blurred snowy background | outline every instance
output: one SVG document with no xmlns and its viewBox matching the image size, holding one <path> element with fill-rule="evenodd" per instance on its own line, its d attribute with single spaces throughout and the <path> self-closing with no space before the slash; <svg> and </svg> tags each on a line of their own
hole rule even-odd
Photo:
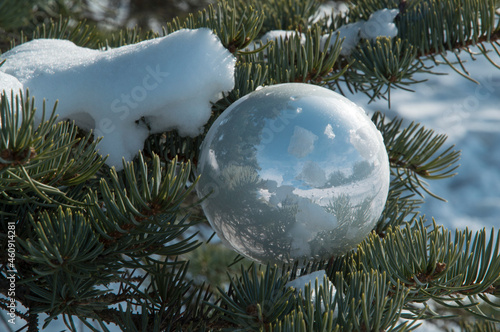
<svg viewBox="0 0 500 332">
<path fill-rule="evenodd" d="M 497 68 L 480 53 L 478 47 L 470 47 L 471 54 L 479 54 L 473 58 L 464 52 L 460 52 L 460 59 L 465 60 L 464 67 L 476 83 L 463 77 L 447 65 L 435 66 L 432 71 L 443 75 L 420 74 L 415 76 L 416 80 L 428 80 L 423 83 L 410 86 L 413 92 L 395 89 L 391 90 L 391 98 L 390 109 L 386 100 L 379 100 L 369 103 L 369 98 L 361 94 L 351 95 L 347 89 L 343 91 L 347 97 L 361 106 L 371 115 L 376 111 L 384 112 L 390 120 L 397 117 L 409 122 L 414 121 L 449 137 L 444 147 L 455 144 L 455 149 L 462 152 L 458 174 L 452 178 L 429 183 L 430 191 L 449 202 L 445 202 L 426 196 L 421 211 L 429 219 L 433 217 L 437 223 L 451 229 L 463 229 L 467 227 L 472 230 L 498 228 L 500 224 L 500 56 L 491 48 L 488 55 Z M 348 8 L 341 2 L 327 1 L 321 8 L 316 17 L 320 17 L 330 12 L 333 7 L 338 11 L 344 11 Z M 451 61 L 455 58 L 454 54 L 448 54 L 447 58 Z M 434 62 L 428 61 L 426 66 L 433 66 Z M 464 71 L 458 64 L 457 70 Z"/>
<path fill-rule="evenodd" d="M 368 99 L 359 94 L 347 96 L 371 113 L 382 110 L 390 119 L 396 116 L 410 122 L 415 121 L 436 132 L 449 135 L 445 147 L 452 144 L 462 152 L 458 174 L 451 178 L 430 183 L 429 190 L 448 201 L 443 202 L 426 195 L 421 211 L 429 220 L 432 216 L 438 225 L 442 225 L 451 230 L 468 228 L 473 231 L 485 228 L 488 232 L 493 228 L 498 231 L 500 224 L 500 68 L 495 68 L 483 55 L 477 55 L 475 62 L 466 54 L 461 54 L 462 60 L 467 60 L 465 67 L 477 84 L 461 76 L 445 64 L 437 67 L 432 71 L 449 74 L 447 75 L 422 75 L 418 77 L 429 81 L 413 86 L 415 93 L 399 90 L 391 91 L 391 108 L 387 109 L 387 101 L 381 100 L 368 104 Z M 446 330 L 459 331 L 459 327 L 452 321 L 441 321 L 423 322 L 417 331 L 434 332 Z M 493 51 L 488 54 L 496 64 L 500 65 L 500 56 Z M 472 51 L 479 52 L 474 47 Z"/>
<path fill-rule="evenodd" d="M 401 90 L 391 91 L 391 108 L 387 109 L 387 101 L 381 100 L 368 104 L 368 99 L 359 94 L 347 96 L 363 107 L 367 112 L 382 111 L 392 118 L 396 116 L 406 120 L 418 122 L 426 127 L 448 135 L 447 144 L 454 144 L 456 149 L 462 152 L 458 174 L 452 178 L 433 182 L 429 182 L 431 191 L 441 197 L 445 198 L 448 202 L 443 202 L 427 196 L 421 210 L 428 218 L 434 217 L 437 223 L 452 229 L 468 227 L 473 230 L 500 226 L 500 69 L 494 67 L 483 55 L 478 55 L 475 62 L 466 54 L 460 55 L 466 61 L 465 67 L 477 84 L 461 76 L 448 66 L 443 65 L 433 68 L 435 72 L 447 73 L 449 75 L 422 75 L 418 78 L 429 79 L 424 83 L 413 85 L 414 93 Z M 491 51 L 490 58 L 500 66 L 500 56 Z"/>
</svg>

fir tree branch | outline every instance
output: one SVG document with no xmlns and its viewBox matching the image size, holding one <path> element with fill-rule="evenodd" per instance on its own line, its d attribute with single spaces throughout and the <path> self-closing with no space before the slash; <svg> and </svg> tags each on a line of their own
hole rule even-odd
<svg viewBox="0 0 500 332">
<path fill-rule="evenodd" d="M 148 141 L 145 155 L 119 173 L 109 170 L 95 153 L 95 145 L 90 134 L 81 135 L 76 127 L 68 123 L 56 124 L 53 114 L 36 127 L 33 121 L 33 103 L 27 94 L 9 103 L 2 95 L 0 169 L 1 195 L 1 224 L 15 220 L 19 240 L 17 300 L 31 310 L 29 314 L 17 313 L 35 329 L 37 313 L 49 313 L 45 326 L 61 313 L 69 329 L 76 329 L 72 317 L 79 317 L 89 328 L 96 330 L 86 319 L 97 319 L 105 331 L 104 322 L 115 323 L 130 331 L 194 330 L 250 327 L 267 331 L 308 330 L 412 330 L 416 324 L 399 322 L 399 318 L 416 320 L 434 317 L 449 317 L 413 304 L 434 300 L 442 305 L 470 312 L 478 317 L 493 319 L 478 306 L 480 301 L 491 307 L 498 305 L 487 297 L 500 295 L 499 235 L 488 240 L 485 232 L 457 231 L 454 238 L 447 230 L 435 226 L 429 230 L 423 220 L 415 221 L 420 201 L 413 196 L 428 191 L 424 180 L 443 179 L 453 175 L 460 153 L 444 147 L 446 137 L 413 123 L 405 127 L 401 120 L 387 121 L 378 114 L 372 119 L 384 136 L 393 172 L 388 203 L 374 233 L 353 253 L 324 262 L 307 262 L 305 269 L 242 269 L 240 277 L 232 277 L 230 291 L 220 287 L 218 300 L 204 285 L 196 287 L 185 263 L 175 258 L 198 247 L 193 234 L 187 232 L 196 222 L 186 215 L 192 207 L 186 205 L 195 180 L 189 162 L 196 164 L 198 149 L 203 137 L 183 138 L 172 132 L 157 135 Z M 261 85 L 295 81 L 334 86 L 341 78 L 347 80 L 348 88 L 366 93 L 372 98 L 389 95 L 391 87 L 407 89 L 409 84 L 420 83 L 412 77 L 417 72 L 429 72 L 423 61 L 428 58 L 439 64 L 439 56 L 464 76 L 469 76 L 457 52 L 476 44 L 487 58 L 486 44 L 491 44 L 496 52 L 500 34 L 500 25 L 494 25 L 494 1 L 461 0 L 400 2 L 389 0 L 359 0 L 344 17 L 335 16 L 331 26 L 324 21 L 310 26 L 310 19 L 318 4 L 311 1 L 277 0 L 248 4 L 241 0 L 231 3 L 221 2 L 183 21 L 178 19 L 168 24 L 163 35 L 184 27 L 210 27 L 238 58 L 235 89 L 214 105 L 210 124 L 232 103 Z M 399 36 L 391 40 L 382 38 L 372 43 L 363 40 L 350 58 L 340 56 L 340 40 L 326 53 L 320 49 L 320 38 L 345 24 L 368 18 L 377 9 L 399 7 L 401 12 L 397 20 Z M 150 31 L 143 33 L 138 29 L 122 30 L 112 35 L 108 42 L 94 29 L 62 19 L 36 28 L 31 38 L 64 38 L 89 47 L 125 45 L 160 36 Z M 284 285 L 299 274 L 324 268 L 339 291 L 333 298 L 318 283 L 315 288 L 318 298 L 312 302 L 310 292 L 298 296 Z M 263 33 L 275 29 L 295 30 L 306 35 L 305 41 L 294 37 L 250 54 L 241 51 Z M 456 64 L 445 55 L 448 50 L 457 53 Z M 98 287 L 119 284 L 117 292 Z M 494 326 L 479 323 L 469 329 Z M 3 274 L 0 283 L 4 290 L 7 281 Z"/>
<path fill-rule="evenodd" d="M 331 25 L 324 23 L 326 29 L 337 29 L 346 24 L 356 22 L 362 19 L 367 19 L 373 12 L 386 8 L 398 8 L 400 12 L 395 21 L 398 29 L 398 38 L 394 38 L 392 42 L 401 39 L 406 46 L 402 54 L 395 46 L 389 56 L 381 54 L 382 48 L 378 47 L 378 42 L 362 42 L 352 53 L 350 57 L 357 59 L 350 70 L 346 71 L 345 80 L 350 91 L 360 91 L 366 93 L 372 100 L 376 98 L 386 98 L 390 101 L 390 91 L 391 87 L 406 89 L 409 84 L 421 83 L 413 79 L 413 75 L 418 72 L 436 74 L 430 71 L 428 67 L 422 65 L 424 60 L 432 60 L 435 65 L 446 64 L 465 78 L 478 83 L 463 69 L 463 61 L 458 56 L 458 52 L 463 51 L 469 52 L 471 46 L 479 46 L 480 50 L 485 48 L 485 44 L 495 45 L 498 41 L 500 36 L 500 26 L 495 26 L 496 18 L 496 5 L 494 0 L 481 1 L 477 0 L 455 0 L 439 1 L 435 0 L 421 1 L 400 1 L 355 0 L 344 18 L 339 14 L 331 16 L 332 21 Z M 447 53 L 456 56 L 457 62 L 451 61 Z M 344 68 L 349 61 L 342 59 L 340 68 Z M 412 48 L 413 56 L 409 59 L 406 54 Z M 363 81 L 365 75 L 368 80 L 369 84 Z M 391 70 L 387 72 L 388 66 L 392 66 Z M 441 57 L 445 62 L 437 60 Z M 488 53 L 482 52 L 486 57 Z M 495 67 L 499 65 L 492 62 Z M 457 63 L 462 69 L 456 67 Z"/>
<path fill-rule="evenodd" d="M 1 135 L 0 148 L 0 179 L 7 190 L 2 191 L 1 204 L 18 204 L 30 202 L 34 203 L 33 196 L 37 196 L 44 200 L 43 204 L 51 204 L 56 207 L 55 201 L 61 204 L 70 202 L 77 205 L 82 204 L 72 199 L 63 192 L 63 188 L 83 183 L 91 179 L 104 162 L 95 150 L 97 142 L 93 142 L 89 134 L 83 139 L 77 138 L 78 133 L 75 125 L 65 122 L 56 123 L 56 104 L 47 120 L 46 118 L 45 102 L 41 111 L 42 113 L 40 124 L 35 124 L 35 117 L 34 98 L 30 98 L 28 92 L 16 95 L 12 92 L 10 103 L 3 91 L 0 103 L 1 111 L 0 115 L 2 123 L 0 130 Z"/>
<path fill-rule="evenodd" d="M 6 311 L 4 312 L 9 312 L 10 310 L 11 309 L 7 306 L 10 302 L 6 299 L 0 299 L 0 308 L 1 308 Z M 21 318 L 25 320 L 26 322 L 28 319 L 28 315 L 21 312 L 16 309 L 14 312 L 16 316 Z M 4 282 L 4 280 L 0 279 L 0 285 L 2 288 L 3 289 L 8 289 L 9 287 L 9 282 Z"/>
<path fill-rule="evenodd" d="M 407 186 L 408 189 L 421 196 L 419 189 L 421 189 L 432 196 L 442 200 L 444 199 L 435 195 L 427 189 L 426 184 L 422 179 L 435 180 L 453 177 L 457 173 L 452 173 L 459 167 L 456 164 L 460 156 L 460 151 L 453 151 L 454 145 L 442 150 L 442 148 L 447 138 L 444 134 L 436 135 L 433 130 L 422 127 L 418 124 L 413 122 L 409 124 L 406 128 L 402 129 L 402 120 L 397 118 L 386 123 L 385 117 L 379 113 L 375 113 L 372 120 L 382 133 L 386 147 L 388 152 L 392 175 Z"/>
<path fill-rule="evenodd" d="M 242 3 L 244 2 L 231 5 L 226 1 L 222 0 L 213 5 L 209 5 L 207 9 L 199 12 L 195 15 L 191 14 L 183 21 L 177 18 L 168 23 L 165 27 L 163 31 L 165 35 L 183 28 L 194 29 L 202 27 L 211 28 L 220 39 L 222 43 L 231 53 L 235 53 L 239 50 L 248 46 L 252 40 L 254 40 L 261 29 L 263 24 L 264 15 L 263 11 L 256 8 L 256 4 Z"/>
<path fill-rule="evenodd" d="M 291 289 L 283 289 L 288 276 L 280 276 L 277 269 L 268 266 L 265 272 L 259 271 L 255 265 L 252 265 L 248 271 L 242 270 L 242 275 L 241 279 L 233 279 L 227 292 L 219 288 L 223 305 L 216 306 L 209 303 L 207 304 L 222 312 L 221 318 L 227 321 L 237 327 L 239 326 L 249 329 L 257 329 L 266 326 L 290 311 L 293 302 L 292 298 L 293 294 Z"/>
<path fill-rule="evenodd" d="M 395 285 L 400 282 L 410 289 L 407 302 L 424 302 L 432 299 L 442 304 L 455 303 L 455 307 L 470 311 L 477 308 L 478 301 L 473 301 L 471 306 L 463 300 L 487 294 L 498 293 L 497 287 L 500 276 L 500 233 L 495 237 L 493 231 L 488 242 L 486 242 L 486 231 L 481 231 L 473 237 L 470 231 L 456 231 L 453 240 L 450 232 L 434 224 L 434 228 L 429 232 L 421 219 L 413 224 L 413 228 L 408 225 L 404 228 L 388 231 L 387 236 L 383 238 L 373 235 L 361 244 L 356 253 L 346 259 L 349 265 L 349 270 L 355 267 L 362 271 L 368 272 L 372 269 L 387 273 L 391 281 Z M 482 318 L 489 319 L 494 318 L 479 314 Z"/>
<path fill-rule="evenodd" d="M 340 54 L 340 48 L 341 42 L 337 39 L 333 46 L 326 52 L 321 51 L 322 38 L 321 31 L 318 26 L 314 26 L 305 33 L 304 40 L 297 34 L 284 40 L 276 40 L 263 52 L 249 54 L 242 57 L 243 62 L 261 64 L 268 67 L 268 78 L 264 84 L 274 84 L 290 82 L 304 82 L 322 85 L 329 81 L 337 80 L 344 72 L 346 68 L 337 73 L 333 73 L 333 69 Z M 329 35 L 326 43 L 329 44 L 331 39 L 336 37 L 333 35 Z"/>
</svg>

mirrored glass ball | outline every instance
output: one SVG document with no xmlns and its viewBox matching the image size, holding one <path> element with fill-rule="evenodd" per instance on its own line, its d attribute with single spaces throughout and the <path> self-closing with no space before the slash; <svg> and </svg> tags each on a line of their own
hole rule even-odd
<svg viewBox="0 0 500 332">
<path fill-rule="evenodd" d="M 362 109 L 344 97 L 326 88 L 300 83 L 290 83 L 264 87 L 243 97 L 231 105 L 212 125 L 201 147 L 198 169 L 199 179 L 196 188 L 199 197 L 204 199 L 202 206 L 207 218 L 221 240 L 242 255 L 261 263 L 280 264 L 315 259 L 325 259 L 342 254 L 355 247 L 371 232 L 382 212 L 387 198 L 390 176 L 388 157 L 381 134 Z"/>
</svg>

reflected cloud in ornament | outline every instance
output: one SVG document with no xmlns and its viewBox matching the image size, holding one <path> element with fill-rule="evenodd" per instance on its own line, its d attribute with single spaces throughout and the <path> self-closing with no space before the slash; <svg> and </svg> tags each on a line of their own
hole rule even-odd
<svg viewBox="0 0 500 332">
<path fill-rule="evenodd" d="M 298 158 L 304 158 L 314 150 L 314 143 L 318 140 L 318 136 L 315 135 L 310 131 L 299 126 L 294 126 L 294 132 L 290 140 L 290 143 L 288 147 L 288 153 Z"/>
</svg>

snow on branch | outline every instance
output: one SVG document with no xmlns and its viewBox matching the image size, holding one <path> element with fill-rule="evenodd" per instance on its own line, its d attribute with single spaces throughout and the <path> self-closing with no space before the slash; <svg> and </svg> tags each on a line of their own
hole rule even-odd
<svg viewBox="0 0 500 332">
<path fill-rule="evenodd" d="M 397 36 L 398 30 L 394 22 L 395 17 L 399 14 L 399 10 L 395 9 L 383 9 L 375 12 L 369 17 L 368 21 L 360 20 L 356 22 L 344 25 L 333 32 L 333 36 L 338 36 L 339 40 L 343 40 L 342 47 L 340 54 L 344 56 L 350 55 L 352 51 L 358 44 L 361 39 L 375 40 L 379 37 L 386 37 L 393 38 Z M 270 41 L 276 40 L 277 42 L 288 39 L 294 36 L 299 36 L 302 44 L 305 44 L 305 35 L 292 30 L 272 30 L 263 35 L 259 41 L 261 46 Z M 322 36 L 321 45 L 321 49 L 325 48 L 329 34 Z M 329 47 L 333 46 L 336 42 L 336 38 L 331 38 Z M 255 45 L 248 47 L 249 50 L 255 50 Z"/>
<path fill-rule="evenodd" d="M 332 32 L 339 35 L 339 39 L 344 39 L 342 46 L 341 54 L 345 56 L 349 55 L 358 44 L 361 38 L 365 39 L 376 40 L 377 37 L 386 37 L 393 38 L 397 36 L 398 30 L 394 22 L 394 18 L 399 14 L 399 10 L 395 9 L 383 9 L 373 13 L 369 18 L 368 21 L 361 20 L 354 23 L 347 24 Z M 330 42 L 330 46 L 335 43 L 335 38 L 332 38 Z M 324 42 L 326 42 L 328 35 L 324 35 Z"/>
<path fill-rule="evenodd" d="M 211 103 L 221 98 L 223 92 L 231 91 L 234 86 L 234 69 L 236 60 L 209 29 L 202 28 L 194 30 L 184 29 L 163 37 L 104 51 L 79 47 L 67 40 L 47 39 L 37 39 L 18 46 L 2 55 L 0 61 L 7 60 L 0 68 L 0 90 L 9 89 L 28 88 L 31 94 L 37 98 L 36 104 L 40 110 L 44 98 L 49 105 L 60 100 L 56 111 L 61 119 L 72 119 L 81 128 L 94 131 L 96 137 L 103 137 L 98 146 L 101 154 L 108 155 L 107 164 L 119 170 L 123 168 L 122 159 L 131 160 L 143 147 L 144 142 L 150 134 L 176 129 L 180 135 L 194 137 L 200 134 L 211 115 Z M 14 78 L 20 82 L 18 86 Z"/>
<path fill-rule="evenodd" d="M 5 90 L 7 99 L 9 99 L 11 95 L 11 92 L 15 92 L 13 93 L 16 94 L 20 91 L 24 90 L 24 88 L 20 81 L 15 77 L 6 73 L 0 71 L 0 93 Z M 1 71 L 1 66 L 0 69 Z"/>
</svg>

